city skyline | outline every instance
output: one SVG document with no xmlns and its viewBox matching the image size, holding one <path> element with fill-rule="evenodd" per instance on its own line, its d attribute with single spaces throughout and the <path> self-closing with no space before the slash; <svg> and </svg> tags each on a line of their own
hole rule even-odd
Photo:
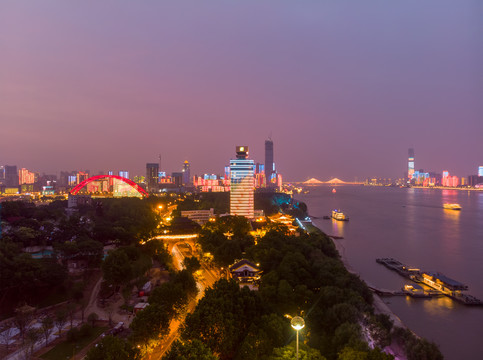
<svg viewBox="0 0 483 360">
<path fill-rule="evenodd" d="M 156 167 L 157 171 L 150 175 L 150 171 L 145 168 L 139 173 L 133 173 L 124 167 L 117 169 L 107 169 L 95 171 L 88 169 L 58 169 L 50 173 L 45 172 L 40 169 L 30 169 L 14 164 L 0 164 L 0 171 L 3 175 L 4 168 L 16 168 L 15 172 L 21 177 L 21 172 L 26 171 L 32 176 L 35 174 L 48 176 L 52 175 L 56 176 L 63 172 L 74 173 L 78 171 L 87 171 L 90 176 L 97 175 L 112 175 L 115 173 L 129 179 L 137 177 L 141 177 L 145 178 L 146 184 L 149 186 L 150 179 L 159 178 L 155 174 L 166 174 L 164 176 L 171 176 L 168 174 L 181 174 L 183 179 L 183 184 L 187 183 L 192 180 L 190 173 L 190 169 L 191 163 L 186 159 L 178 168 L 172 169 L 160 168 L 161 162 L 155 163 L 146 163 L 145 166 L 150 167 Z M 441 175 L 451 167 L 446 166 L 443 170 L 437 170 L 430 168 L 424 169 L 418 166 L 414 156 L 414 149 L 409 147 L 408 152 L 409 157 L 405 160 L 410 162 L 406 164 L 406 170 L 402 176 L 383 177 L 377 174 L 366 177 L 367 179 L 375 177 L 392 179 L 393 180 L 406 178 L 409 182 L 415 173 L 423 172 Z M 265 170 L 268 160 L 275 169 L 275 162 L 273 162 L 273 141 L 269 139 L 265 141 L 265 162 L 259 162 L 254 160 L 254 167 L 261 165 Z M 474 167 L 473 172 L 466 174 L 458 174 L 450 170 L 450 172 L 457 177 L 478 176 L 482 176 L 483 172 L 483 166 L 479 165 Z M 200 172 L 192 174 L 192 176 L 200 176 L 209 174 L 213 174 L 222 177 L 227 175 L 222 173 L 227 167 L 225 163 L 224 168 L 211 172 L 200 169 Z M 294 179 L 289 179 L 288 182 L 300 182 L 308 179 L 303 179 L 298 178 Z M 324 176 L 322 179 L 327 180 L 337 178 L 337 176 L 329 178 Z M 353 176 L 361 181 L 364 177 Z M 277 175 L 277 170 L 272 173 Z M 160 182 L 156 179 L 155 183 Z M 270 144 L 267 148 L 267 143 Z"/>
<path fill-rule="evenodd" d="M 0 13 L 0 77 L 1 163 L 48 174 L 63 170 L 88 169 L 92 172 L 126 170 L 132 175 L 145 174 L 145 164 L 163 158 L 163 169 L 179 172 L 185 159 L 191 163 L 191 174 L 219 173 L 229 161 L 233 144 L 247 143 L 255 162 L 264 163 L 264 140 L 270 137 L 276 144 L 277 169 L 288 182 L 310 178 L 401 177 L 407 166 L 406 148 L 415 148 L 418 154 L 416 167 L 439 172 L 446 170 L 461 176 L 473 175 L 482 162 L 483 146 L 479 136 L 483 132 L 482 77 L 483 50 L 480 40 L 483 22 L 477 15 L 483 4 L 472 1 L 381 4 L 370 0 L 360 4 L 267 2 L 263 4 L 206 2 L 202 4 L 191 2 L 136 4 L 119 1 L 115 7 L 97 3 L 95 9 L 88 3 L 71 4 L 55 1 L 44 4 L 28 1 L 3 4 Z"/>
</svg>

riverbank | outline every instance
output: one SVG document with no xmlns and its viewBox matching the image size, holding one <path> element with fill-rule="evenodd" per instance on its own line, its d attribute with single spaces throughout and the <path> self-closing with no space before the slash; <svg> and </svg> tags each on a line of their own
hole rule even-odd
<svg viewBox="0 0 483 360">
<path fill-rule="evenodd" d="M 373 306 L 375 314 L 383 314 L 389 317 L 395 327 L 397 327 L 410 330 L 401 320 L 396 314 L 391 311 L 391 310 L 377 294 L 373 293 Z M 329 237 L 340 255 L 340 259 L 347 271 L 360 277 L 360 276 L 351 266 L 345 253 L 345 249 L 341 242 L 330 237 Z M 395 360 L 406 360 L 407 358 L 403 349 L 394 342 L 383 349 L 385 352 L 394 356 Z M 320 233 L 326 235 L 323 231 L 311 223 L 310 225 L 306 225 L 307 231 L 314 233 Z M 370 339 L 369 331 L 367 328 L 363 328 L 363 333 Z M 363 281 L 367 284 L 364 280 L 360 279 Z"/>
<path fill-rule="evenodd" d="M 378 313 L 388 315 L 391 320 L 393 321 L 395 326 L 407 329 L 408 327 L 403 323 L 399 317 L 392 312 L 389 308 L 377 294 L 373 293 L 374 300 L 374 304 L 373 304 L 376 314 Z M 340 259 L 344 265 L 347 271 L 360 277 L 360 274 L 355 271 L 351 266 L 349 262 L 345 253 L 345 249 L 341 242 L 330 237 L 332 241 L 338 252 L 340 256 Z M 317 232 L 321 233 L 327 236 L 322 230 L 315 226 L 316 225 L 311 224 L 306 226 L 307 230 L 314 233 Z"/>
<path fill-rule="evenodd" d="M 403 328 L 408 328 L 401 320 L 397 315 L 395 315 L 379 296 L 373 292 L 374 302 L 373 304 L 376 314 L 384 314 L 388 316 L 393 322 L 395 326 Z M 345 249 L 341 243 L 336 240 L 332 240 L 336 248 L 345 267 L 349 272 L 359 276 L 359 274 L 351 267 L 345 254 Z"/>
</svg>

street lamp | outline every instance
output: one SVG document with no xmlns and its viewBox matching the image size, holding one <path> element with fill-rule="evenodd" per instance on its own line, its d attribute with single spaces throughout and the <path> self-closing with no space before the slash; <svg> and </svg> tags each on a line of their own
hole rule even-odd
<svg viewBox="0 0 483 360">
<path fill-rule="evenodd" d="M 299 349 L 299 330 L 301 330 L 305 325 L 304 319 L 298 316 L 296 316 L 291 319 L 291 325 L 294 330 L 296 330 L 296 359 L 298 360 L 299 358 L 299 353 L 298 355 Z"/>
</svg>

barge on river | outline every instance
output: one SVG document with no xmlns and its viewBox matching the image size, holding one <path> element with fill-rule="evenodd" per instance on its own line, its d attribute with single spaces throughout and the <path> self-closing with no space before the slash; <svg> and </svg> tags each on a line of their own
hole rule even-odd
<svg viewBox="0 0 483 360">
<path fill-rule="evenodd" d="M 391 258 L 379 258 L 375 261 L 398 273 L 402 276 L 415 282 L 424 284 L 439 292 L 439 293 L 450 297 L 466 305 L 483 305 L 482 301 L 471 295 L 462 292 L 468 290 L 468 286 L 450 278 L 438 272 L 422 271 L 419 269 L 409 267 L 395 259 Z"/>
</svg>

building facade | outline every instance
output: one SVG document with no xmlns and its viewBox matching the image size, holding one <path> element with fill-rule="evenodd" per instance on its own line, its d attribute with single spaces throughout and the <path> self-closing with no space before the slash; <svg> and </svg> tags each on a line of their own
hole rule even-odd
<svg viewBox="0 0 483 360">
<path fill-rule="evenodd" d="M 183 164 L 183 170 L 182 168 L 183 176 L 183 185 L 185 186 L 189 186 L 192 184 L 190 172 L 190 165 L 188 161 L 186 160 Z"/>
<path fill-rule="evenodd" d="M 267 187 L 271 187 L 272 174 L 273 174 L 275 170 L 274 167 L 274 151 L 273 140 L 269 139 L 265 141 L 265 173 L 266 185 Z"/>
<path fill-rule="evenodd" d="M 415 158 L 414 149 L 410 148 L 408 150 L 408 169 L 407 176 L 408 182 L 411 182 L 413 175 L 415 171 Z"/>
<path fill-rule="evenodd" d="M 25 168 L 23 168 L 19 170 L 19 183 L 20 185 L 27 184 L 34 184 L 38 179 L 38 174 L 32 172 Z"/>
<path fill-rule="evenodd" d="M 122 170 L 118 172 L 118 175 L 127 179 L 129 179 L 129 173 L 128 171 L 124 171 Z"/>
<path fill-rule="evenodd" d="M 5 186 L 13 188 L 14 187 L 18 187 L 19 185 L 19 178 L 17 170 L 17 166 L 13 166 L 5 165 L 4 168 L 4 176 Z"/>
<path fill-rule="evenodd" d="M 249 159 L 248 158 L 248 146 L 236 146 L 236 159 L 230 160 L 230 172 L 231 176 L 230 187 L 230 214 L 235 215 L 244 216 L 250 219 L 254 218 L 254 161 Z"/>
<path fill-rule="evenodd" d="M 159 164 L 157 163 L 147 163 L 146 166 L 146 177 L 145 179 L 148 190 L 149 191 L 153 191 L 157 190 L 159 178 L 158 179 L 159 171 Z"/>
</svg>

